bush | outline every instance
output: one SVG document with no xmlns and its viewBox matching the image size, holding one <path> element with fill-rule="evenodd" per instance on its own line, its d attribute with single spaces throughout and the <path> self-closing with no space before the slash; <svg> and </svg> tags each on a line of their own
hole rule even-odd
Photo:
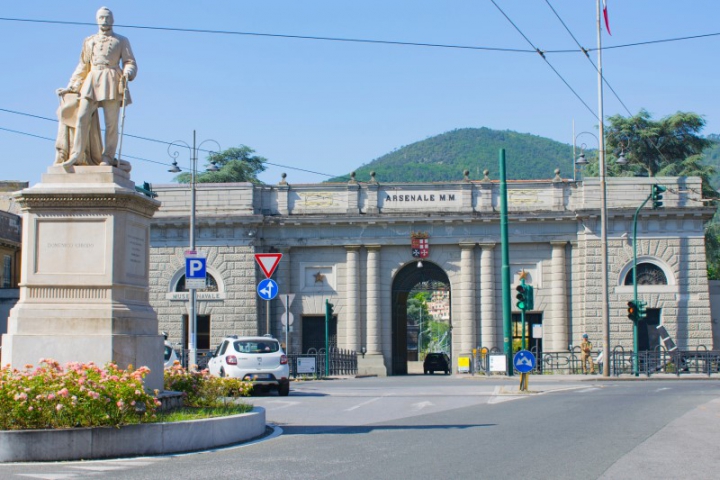
<svg viewBox="0 0 720 480">
<path fill-rule="evenodd" d="M 166 390 L 182 392 L 184 397 L 184 405 L 190 407 L 217 407 L 225 404 L 225 397 L 248 397 L 252 389 L 252 383 L 235 378 L 223 378 L 211 376 L 207 370 L 192 372 L 186 370 L 176 361 L 174 366 L 164 372 L 164 389 Z"/>
<path fill-rule="evenodd" d="M 156 409 L 161 404 L 155 397 L 144 390 L 143 379 L 150 370 L 146 367 L 124 370 L 109 362 L 104 369 L 92 363 L 83 364 L 76 362 L 69 363 L 63 368 L 55 360 L 41 358 L 39 367 L 33 369 L 33 365 L 26 365 L 23 371 L 8 367 L 0 369 L 0 429 L 5 430 L 108 426 L 118 427 L 124 425 L 154 421 Z"/>
</svg>

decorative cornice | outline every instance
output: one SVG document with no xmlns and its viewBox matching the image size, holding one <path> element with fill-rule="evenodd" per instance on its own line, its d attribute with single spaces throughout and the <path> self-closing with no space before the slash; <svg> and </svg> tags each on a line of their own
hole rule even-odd
<svg viewBox="0 0 720 480">
<path fill-rule="evenodd" d="M 160 202 L 138 194 L 132 193 L 127 194 L 119 193 L 114 195 L 106 193 L 97 194 L 63 193 L 54 194 L 48 193 L 42 193 L 34 194 L 27 191 L 15 198 L 23 211 L 27 211 L 47 209 L 82 209 L 95 210 L 99 209 L 128 210 L 135 212 L 147 217 L 152 217 L 160 206 Z"/>
</svg>

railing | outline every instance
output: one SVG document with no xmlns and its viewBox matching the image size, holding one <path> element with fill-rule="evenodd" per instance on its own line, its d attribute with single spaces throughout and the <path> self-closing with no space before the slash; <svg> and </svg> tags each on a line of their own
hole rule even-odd
<svg viewBox="0 0 720 480">
<path fill-rule="evenodd" d="M 307 353 L 301 354 L 288 354 L 288 361 L 290 369 L 290 375 L 295 378 L 299 376 L 307 376 L 317 378 L 321 378 L 325 376 L 326 368 L 326 357 L 325 348 L 317 350 L 315 349 L 309 349 Z M 329 354 L 328 374 L 331 376 L 342 375 L 353 375 L 357 374 L 357 352 L 350 350 L 331 348 Z M 298 370 L 298 359 L 300 359 L 302 368 Z M 314 368 L 310 369 L 314 359 Z M 303 366 L 303 359 L 308 359 Z"/>
<path fill-rule="evenodd" d="M 720 373 L 720 350 L 710 350 L 702 344 L 694 349 L 668 351 L 660 345 L 654 350 L 637 352 L 637 369 L 638 375 L 650 376 L 654 374 L 674 374 L 678 376 L 684 374 L 703 374 L 709 376 L 714 373 Z M 583 374 L 582 356 L 580 349 L 576 346 L 572 350 L 557 352 L 539 352 L 534 348 L 530 349 L 536 358 L 536 365 L 531 374 Z M 609 362 L 610 376 L 634 375 L 634 354 L 619 345 L 614 348 L 609 357 L 601 360 Z M 484 374 L 489 374 L 489 358 L 491 354 L 503 354 L 498 348 L 488 349 L 486 356 L 476 355 L 473 364 L 473 373 Z M 602 362 L 594 364 L 595 373 L 601 374 L 603 366 Z M 592 357 L 594 362 L 597 358 L 598 354 L 594 353 Z M 587 370 L 591 370 L 588 363 Z"/>
</svg>

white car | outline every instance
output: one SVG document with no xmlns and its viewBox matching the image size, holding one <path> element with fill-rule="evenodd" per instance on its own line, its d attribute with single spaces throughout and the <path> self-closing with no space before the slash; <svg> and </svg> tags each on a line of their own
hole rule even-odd
<svg viewBox="0 0 720 480">
<path fill-rule="evenodd" d="M 211 375 L 223 377 L 231 377 L 253 382 L 257 387 L 277 389 L 279 395 L 286 397 L 289 393 L 289 369 L 288 360 L 278 340 L 268 336 L 231 336 L 225 338 L 211 355 L 208 364 L 208 369 Z"/>
<path fill-rule="evenodd" d="M 168 333 L 164 331 L 160 333 L 164 336 L 164 359 L 163 357 L 164 364 L 164 368 L 167 369 L 171 368 L 178 359 L 178 357 L 172 345 L 168 340 Z"/>
</svg>

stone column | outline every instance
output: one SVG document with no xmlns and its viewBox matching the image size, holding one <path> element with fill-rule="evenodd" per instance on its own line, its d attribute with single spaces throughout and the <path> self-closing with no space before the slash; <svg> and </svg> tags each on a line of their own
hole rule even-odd
<svg viewBox="0 0 720 480">
<path fill-rule="evenodd" d="M 358 374 L 365 375 L 387 376 L 387 369 L 384 363 L 382 333 L 381 298 L 380 257 L 381 249 L 380 245 L 371 245 L 366 247 L 367 251 L 366 306 L 366 337 L 363 345 L 367 350 L 366 354 L 358 357 Z"/>
<path fill-rule="evenodd" d="M 566 279 L 566 255 L 565 251 L 567 243 L 566 241 L 558 241 L 556 242 L 551 242 L 552 248 L 551 283 L 551 294 L 550 301 L 551 307 L 550 324 L 545 329 L 544 336 L 547 341 L 544 346 L 544 349 L 554 351 L 562 351 L 567 349 L 569 342 L 568 334 L 569 328 L 569 321 L 567 307 L 568 290 Z"/>
<path fill-rule="evenodd" d="M 495 309 L 495 282 L 494 253 L 495 243 L 480 245 L 482 249 L 481 256 L 481 329 L 480 345 L 489 349 L 498 346 L 497 329 L 500 319 L 496 314 Z"/>
<path fill-rule="evenodd" d="M 455 353 L 470 353 L 475 344 L 475 303 L 474 256 L 475 243 L 468 243 L 466 244 L 460 244 L 461 252 L 460 279 L 460 339 L 459 338 L 460 352 Z"/>
<path fill-rule="evenodd" d="M 356 351 L 360 351 L 359 338 L 359 305 L 360 299 L 358 262 L 359 264 L 359 245 L 346 246 L 346 290 L 344 310 L 346 313 L 346 325 L 345 348 Z"/>
<path fill-rule="evenodd" d="M 380 354 L 382 351 L 382 339 L 380 325 L 380 279 L 379 275 L 380 245 L 367 246 L 368 257 L 367 258 L 367 333 L 365 344 L 368 354 Z"/>
</svg>

